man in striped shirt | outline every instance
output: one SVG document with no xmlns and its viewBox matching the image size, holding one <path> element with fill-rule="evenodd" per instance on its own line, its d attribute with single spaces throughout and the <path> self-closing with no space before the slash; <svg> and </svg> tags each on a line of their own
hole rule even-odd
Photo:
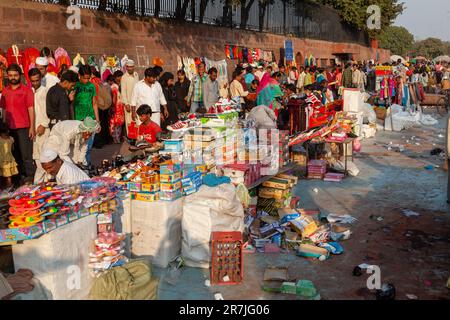
<svg viewBox="0 0 450 320">
<path fill-rule="evenodd" d="M 194 113 L 200 108 L 204 108 L 203 97 L 203 83 L 207 80 L 207 75 L 205 72 L 205 65 L 202 61 L 197 68 L 198 74 L 192 79 L 187 98 L 187 104 L 190 105 L 190 113 Z"/>
</svg>

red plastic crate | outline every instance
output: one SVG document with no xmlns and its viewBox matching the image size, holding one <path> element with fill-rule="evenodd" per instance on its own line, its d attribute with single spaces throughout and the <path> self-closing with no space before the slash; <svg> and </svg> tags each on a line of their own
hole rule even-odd
<svg viewBox="0 0 450 320">
<path fill-rule="evenodd" d="M 212 232 L 211 251 L 211 269 L 210 280 L 211 284 L 225 285 L 228 284 L 240 284 L 243 280 L 243 237 L 241 232 Z"/>
</svg>

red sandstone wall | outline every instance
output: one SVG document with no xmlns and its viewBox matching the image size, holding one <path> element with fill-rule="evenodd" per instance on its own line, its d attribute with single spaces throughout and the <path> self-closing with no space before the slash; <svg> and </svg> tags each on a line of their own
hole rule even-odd
<svg viewBox="0 0 450 320">
<path fill-rule="evenodd" d="M 88 55 L 115 54 L 121 58 L 125 53 L 131 58 L 140 61 L 141 70 L 150 63 L 155 56 L 159 56 L 166 62 L 165 69 L 175 71 L 177 66 L 176 55 L 187 56 L 205 56 L 214 60 L 225 59 L 224 45 L 229 44 L 260 48 L 266 50 L 273 50 L 278 61 L 280 48 L 284 46 L 285 36 L 237 30 L 196 24 L 177 24 L 166 21 L 151 19 L 144 19 L 104 13 L 82 9 L 82 26 L 81 30 L 69 30 L 66 26 L 67 17 L 66 8 L 61 6 L 18 0 L 1 0 L 0 5 L 0 48 L 5 50 L 13 44 L 17 44 L 20 48 L 33 47 L 41 48 L 47 46 L 54 50 L 59 46 L 63 47 L 71 54 L 81 53 L 86 59 Z M 307 39 L 294 39 L 293 41 L 295 53 L 300 52 L 303 56 L 311 54 L 317 58 L 326 59 L 334 59 L 333 53 L 346 52 L 351 52 L 357 60 L 376 59 L 376 50 L 356 44 L 340 43 Z M 385 50 L 378 50 L 380 61 L 386 61 L 391 53 Z M 233 63 L 229 63 L 230 70 Z"/>
</svg>

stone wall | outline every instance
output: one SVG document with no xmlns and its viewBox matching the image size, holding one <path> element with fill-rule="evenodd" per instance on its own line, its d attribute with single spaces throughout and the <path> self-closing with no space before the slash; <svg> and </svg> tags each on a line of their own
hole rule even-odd
<svg viewBox="0 0 450 320">
<path fill-rule="evenodd" d="M 20 48 L 35 47 L 39 49 L 46 46 L 54 50 L 60 46 L 66 49 L 71 56 L 79 52 L 85 58 L 90 55 L 115 54 L 120 57 L 126 54 L 139 63 L 139 72 L 152 63 L 152 58 L 159 55 L 165 62 L 165 70 L 177 71 L 177 55 L 194 57 L 205 56 L 213 60 L 225 59 L 225 43 L 274 51 L 278 61 L 286 36 L 224 28 L 206 25 L 174 22 L 149 18 L 132 17 L 84 9 L 81 10 L 81 30 L 69 30 L 66 25 L 69 15 L 63 6 L 19 0 L 1 0 L 0 5 L 0 48 L 5 50 L 15 43 Z M 370 48 L 357 44 L 293 38 L 294 53 L 302 60 L 311 54 L 327 64 L 334 58 L 336 53 L 353 53 L 355 60 L 377 59 L 377 54 L 381 61 L 388 60 L 390 52 L 383 50 Z M 229 69 L 233 64 L 229 60 Z"/>
</svg>

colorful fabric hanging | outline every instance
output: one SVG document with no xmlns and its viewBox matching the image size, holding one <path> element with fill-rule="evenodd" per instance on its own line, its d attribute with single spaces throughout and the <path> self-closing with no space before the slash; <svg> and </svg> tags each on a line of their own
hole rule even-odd
<svg viewBox="0 0 450 320">
<path fill-rule="evenodd" d="M 28 48 L 24 51 L 23 68 L 24 73 L 27 83 L 30 83 L 28 75 L 28 71 L 33 68 L 35 67 L 35 63 L 36 59 L 40 56 L 40 52 L 38 49 L 34 48 Z"/>
<path fill-rule="evenodd" d="M 14 45 L 8 49 L 7 52 L 7 57 L 8 65 L 14 64 L 18 64 L 21 68 L 23 71 L 23 61 L 24 55 L 23 51 L 19 49 L 16 45 Z"/>
<path fill-rule="evenodd" d="M 238 48 L 237 46 L 233 46 L 233 55 L 234 59 L 238 59 L 239 54 L 238 53 Z"/>
<path fill-rule="evenodd" d="M 225 53 L 227 58 L 230 59 L 231 59 L 230 48 L 229 44 L 228 46 L 227 44 L 225 47 Z"/>
</svg>

